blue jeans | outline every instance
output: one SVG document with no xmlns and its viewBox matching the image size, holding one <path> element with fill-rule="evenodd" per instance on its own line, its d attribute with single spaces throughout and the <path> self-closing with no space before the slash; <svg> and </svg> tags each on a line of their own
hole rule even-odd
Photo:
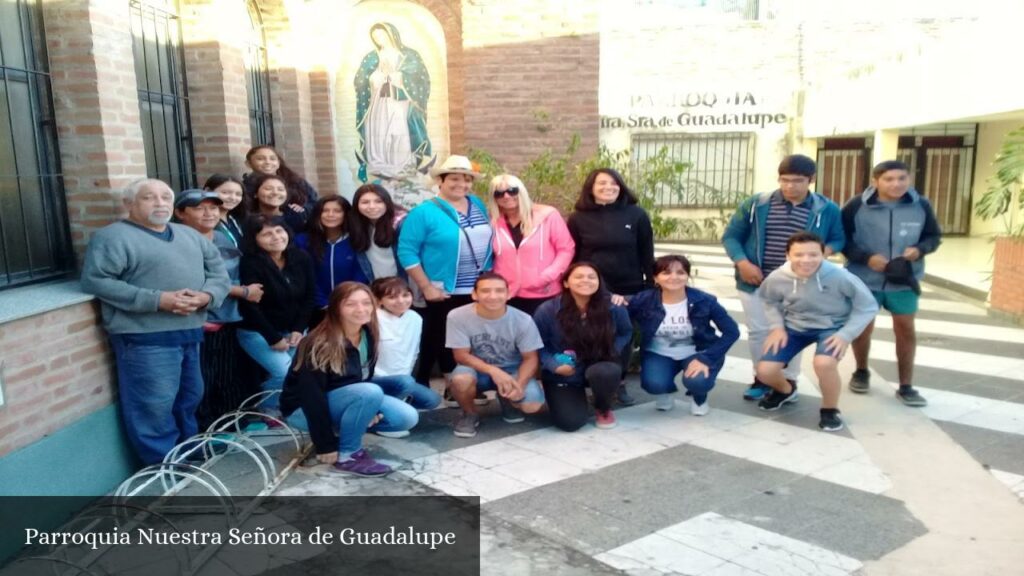
<svg viewBox="0 0 1024 576">
<path fill-rule="evenodd" d="M 268 378 L 261 385 L 262 391 L 275 390 L 281 390 L 296 350 L 290 347 L 285 351 L 273 350 L 266 340 L 259 332 L 239 329 L 237 333 L 240 346 L 248 355 L 268 373 Z M 262 409 L 278 410 L 279 406 L 279 395 L 275 395 L 259 404 Z"/>
<path fill-rule="evenodd" d="M 147 465 L 161 462 L 166 454 L 178 443 L 196 434 L 198 430 L 195 414 L 203 395 L 204 386 L 200 369 L 199 343 L 173 346 L 140 345 L 127 343 L 124 338 L 117 334 L 109 336 L 117 365 L 121 411 L 129 440 L 140 459 Z"/>
<path fill-rule="evenodd" d="M 412 406 L 419 410 L 432 410 L 441 404 L 442 397 L 427 386 L 421 385 L 410 375 L 393 375 L 391 376 L 376 376 L 370 381 L 381 387 L 385 394 L 403 401 L 409 400 Z"/>
<path fill-rule="evenodd" d="M 367 382 L 347 385 L 330 391 L 327 395 L 330 416 L 339 435 L 339 458 L 344 459 L 361 448 L 363 435 L 368 431 L 368 427 L 373 418 L 380 412 L 382 419 L 370 431 L 394 432 L 412 429 L 418 422 L 418 414 L 416 409 L 402 401 L 384 394 L 380 386 Z M 304 430 L 308 430 L 308 423 L 301 408 L 294 411 L 287 419 L 289 425 Z"/>
<path fill-rule="evenodd" d="M 641 384 L 643 389 L 651 394 L 662 394 L 675 392 L 678 390 L 674 382 L 675 376 L 686 369 L 698 356 L 693 355 L 681 360 L 677 360 L 649 351 L 645 351 L 642 356 L 641 367 Z M 723 361 L 713 365 L 709 366 L 709 375 L 698 374 L 692 377 L 683 376 L 682 381 L 683 385 L 691 394 L 696 405 L 706 403 L 708 393 L 715 385 L 717 376 L 722 367 Z"/>
</svg>

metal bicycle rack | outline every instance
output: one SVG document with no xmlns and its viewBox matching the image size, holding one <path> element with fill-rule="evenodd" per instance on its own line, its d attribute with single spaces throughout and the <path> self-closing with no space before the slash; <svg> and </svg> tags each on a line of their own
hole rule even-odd
<svg viewBox="0 0 1024 576">
<path fill-rule="evenodd" d="M 106 522 L 127 530 L 141 526 L 147 519 L 155 518 L 176 531 L 176 526 L 162 510 L 173 510 L 173 497 L 183 495 L 183 491 L 198 489 L 203 497 L 212 498 L 219 515 L 224 518 L 226 528 L 239 527 L 253 514 L 263 498 L 272 494 L 287 475 L 307 457 L 313 447 L 309 444 L 303 445 L 305 433 L 290 426 L 282 418 L 259 411 L 259 404 L 281 391 L 265 391 L 253 395 L 243 401 L 237 409 L 221 416 L 204 431 L 176 445 L 165 457 L 164 461 L 143 468 L 121 483 L 113 493 L 109 503 L 88 508 L 65 523 L 61 530 L 78 531 L 91 530 Z M 228 485 L 213 471 L 217 462 L 231 454 L 241 454 L 254 465 L 259 474 L 262 488 L 244 509 L 238 510 Z M 108 573 L 101 567 L 98 573 L 91 568 L 114 547 L 107 544 L 93 549 L 76 559 L 71 558 L 71 548 L 62 545 L 51 547 L 47 556 L 29 556 L 16 560 L 11 566 L 29 563 L 48 562 L 55 576 L 99 576 Z M 209 544 L 193 555 L 186 550 L 174 550 L 179 574 L 192 574 L 216 553 L 220 545 Z M 296 453 L 280 471 L 274 459 L 257 438 L 289 437 Z M 268 431 L 258 434 L 243 428 L 243 422 L 250 417 L 277 425 Z M 132 498 L 143 498 L 153 501 L 152 506 L 142 507 L 132 504 Z"/>
</svg>

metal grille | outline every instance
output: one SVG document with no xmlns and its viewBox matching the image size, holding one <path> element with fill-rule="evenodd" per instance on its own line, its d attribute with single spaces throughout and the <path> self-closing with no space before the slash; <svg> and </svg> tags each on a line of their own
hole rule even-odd
<svg viewBox="0 0 1024 576">
<path fill-rule="evenodd" d="M 130 0 L 130 13 L 133 48 L 148 177 L 162 179 L 176 190 L 195 186 L 196 180 L 186 75 L 182 48 L 180 22 L 174 0 Z"/>
<path fill-rule="evenodd" d="M 939 224 L 945 234 L 969 234 L 971 200 L 970 196 L 973 180 L 974 156 L 974 146 L 928 146 L 926 140 L 925 145 L 913 148 L 901 148 L 898 152 L 898 159 L 908 164 L 912 180 L 911 184 L 924 196 L 930 200 Z"/>
<path fill-rule="evenodd" d="M 259 8 L 254 0 L 248 0 L 247 5 L 250 18 L 251 31 L 246 54 L 247 89 L 250 127 L 253 146 L 274 144 L 273 121 L 271 109 L 269 71 L 265 37 Z"/>
<path fill-rule="evenodd" d="M 869 181 L 871 151 L 864 138 L 850 138 L 848 139 L 826 139 L 824 148 L 819 149 L 817 153 L 818 174 L 814 186 L 816 191 L 831 199 L 840 206 L 844 205 L 849 199 L 863 192 L 867 186 Z"/>
<path fill-rule="evenodd" d="M 753 193 L 754 168 L 753 133 L 713 133 L 701 134 L 679 133 L 675 134 L 633 134 L 632 139 L 632 156 L 634 163 L 641 167 L 646 160 L 656 157 L 662 149 L 666 150 L 669 158 L 687 163 L 689 167 L 674 186 L 654 191 L 655 205 L 665 208 L 712 208 L 736 206 L 746 197 Z"/>
<path fill-rule="evenodd" d="M 73 268 L 73 257 L 70 245 L 62 180 L 40 3 L 32 0 L 0 1 L 0 289 L 65 274 Z"/>
</svg>

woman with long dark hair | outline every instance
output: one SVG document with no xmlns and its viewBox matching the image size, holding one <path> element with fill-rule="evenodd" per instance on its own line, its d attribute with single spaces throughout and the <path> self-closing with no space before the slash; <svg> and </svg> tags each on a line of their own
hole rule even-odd
<svg viewBox="0 0 1024 576">
<path fill-rule="evenodd" d="M 585 179 L 573 213 L 569 216 L 567 224 L 576 246 L 575 261 L 588 261 L 593 263 L 607 282 L 608 289 L 614 294 L 629 300 L 634 294 L 653 286 L 654 238 L 651 223 L 647 214 L 638 204 L 637 198 L 616 170 L 609 168 L 600 168 L 592 171 Z M 618 400 L 623 405 L 632 405 L 636 401 L 627 393 L 624 383 L 618 391 Z M 623 367 L 628 366 L 631 349 L 627 349 L 622 359 Z"/>
<path fill-rule="evenodd" d="M 296 244 L 312 256 L 314 265 L 316 282 L 314 300 L 316 308 L 310 326 L 315 326 L 322 320 L 329 296 L 336 286 L 346 281 L 367 282 L 368 278 L 362 272 L 351 244 L 348 229 L 349 218 L 352 212 L 352 205 L 342 196 L 330 196 L 318 200 L 311 213 L 306 233 L 297 235 Z"/>
<path fill-rule="evenodd" d="M 563 290 L 561 296 L 547 301 L 537 309 L 534 318 L 545 346 L 540 352 L 542 382 L 552 420 L 557 427 L 566 431 L 576 431 L 587 421 L 589 409 L 585 389 L 588 385 L 593 391 L 596 424 L 597 428 L 613 428 L 616 423 L 611 407 L 621 376 L 620 356 L 632 337 L 632 329 L 626 309 L 613 305 L 596 266 L 587 262 L 578 262 L 569 266 L 561 280 Z"/>
<path fill-rule="evenodd" d="M 314 275 L 312 261 L 306 253 L 292 245 L 292 234 L 283 219 L 257 215 L 249 219 L 245 232 L 244 254 L 240 266 L 240 276 L 242 285 L 259 284 L 263 286 L 263 295 L 259 302 L 239 301 L 242 322 L 237 332 L 240 347 L 269 374 L 262 384 L 263 391 L 280 390 L 297 347 L 308 326 L 310 315 L 314 307 Z M 272 415 L 276 415 L 279 402 L 275 395 L 262 402 L 261 407 Z"/>
<path fill-rule="evenodd" d="M 295 211 L 310 211 L 313 205 L 319 198 L 317 192 L 309 182 L 287 165 L 284 159 L 273 146 L 266 145 L 259 145 L 251 148 L 246 154 L 245 164 L 253 171 L 244 175 L 243 182 L 247 193 L 251 199 L 256 192 L 255 178 L 261 175 L 271 175 L 280 177 L 287 189 L 289 201 L 288 207 Z"/>
<path fill-rule="evenodd" d="M 682 255 L 673 254 L 660 257 L 655 261 L 654 272 L 655 288 L 637 294 L 630 302 L 628 309 L 631 317 L 639 326 L 642 339 L 641 383 L 644 390 L 654 395 L 657 410 L 668 411 L 674 408 L 675 376 L 682 373 L 682 384 L 692 396 L 690 411 L 693 415 L 702 416 L 708 413 L 707 395 L 715 384 L 717 375 L 724 364 L 726 353 L 739 336 L 738 326 L 714 296 L 689 286 L 690 262 Z"/>
<path fill-rule="evenodd" d="M 407 277 L 404 269 L 397 263 L 398 225 L 407 213 L 405 209 L 395 205 L 388 191 L 378 184 L 366 184 L 358 188 L 354 194 L 352 204 L 354 208 L 347 220 L 351 244 L 364 274 L 370 281 L 391 276 Z"/>
<path fill-rule="evenodd" d="M 367 285 L 345 281 L 332 291 L 324 321 L 310 332 L 300 345 L 282 391 L 281 408 L 290 425 L 309 431 L 320 462 L 332 465 L 333 471 L 365 477 L 381 476 L 391 472 L 391 468 L 374 460 L 362 446 L 362 437 L 368 431 L 394 434 L 409 430 L 419 421 L 416 409 L 399 399 L 385 395 L 378 385 L 371 383 L 378 354 L 379 328 L 375 312 L 376 301 Z"/>
<path fill-rule="evenodd" d="M 204 184 L 203 189 L 214 192 L 220 197 L 223 203 L 220 208 L 220 220 L 217 226 L 216 231 L 230 241 L 235 248 L 240 248 L 241 239 L 243 234 L 242 225 L 248 216 L 247 203 L 242 182 L 233 176 L 221 173 L 217 173 L 210 176 Z"/>
<path fill-rule="evenodd" d="M 295 233 L 305 230 L 307 218 L 309 211 L 297 203 L 297 200 L 288 189 L 283 178 L 275 175 L 258 175 L 247 181 L 251 183 L 253 192 L 249 199 L 251 213 L 263 215 L 267 217 L 281 217 Z"/>
</svg>

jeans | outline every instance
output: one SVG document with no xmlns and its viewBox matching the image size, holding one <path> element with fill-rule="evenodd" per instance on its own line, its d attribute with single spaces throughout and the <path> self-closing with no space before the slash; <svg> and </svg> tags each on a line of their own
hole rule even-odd
<svg viewBox="0 0 1024 576">
<path fill-rule="evenodd" d="M 296 350 L 290 347 L 285 351 L 273 350 L 264 337 L 258 332 L 243 329 L 239 329 L 237 333 L 240 346 L 246 353 L 268 373 L 268 377 L 261 385 L 262 391 L 275 390 L 281 390 Z M 279 409 L 279 395 L 275 395 L 259 403 L 262 409 L 275 411 Z"/>
<path fill-rule="evenodd" d="M 369 424 L 378 413 L 382 415 L 382 419 L 369 430 L 391 432 L 409 430 L 418 423 L 418 413 L 413 407 L 393 397 L 385 395 L 379 385 L 367 382 L 347 385 L 327 392 L 330 416 L 339 435 L 339 459 L 344 459 L 361 448 L 363 435 L 367 432 Z M 308 423 L 300 407 L 287 417 L 288 425 L 304 430 L 308 430 Z"/>
<path fill-rule="evenodd" d="M 674 381 L 675 375 L 685 371 L 689 364 L 696 359 L 696 354 L 681 360 L 676 360 L 647 350 L 643 355 L 641 362 L 641 387 L 650 394 L 664 394 L 678 391 Z M 718 373 L 722 367 L 722 363 L 709 366 L 709 375 L 698 374 L 692 377 L 682 376 L 682 384 L 691 394 L 695 403 L 701 405 L 706 403 L 708 392 L 714 387 Z"/>
<path fill-rule="evenodd" d="M 166 454 L 178 443 L 196 434 L 198 430 L 195 413 L 203 396 L 203 383 L 200 367 L 199 343 L 174 346 L 139 345 L 127 343 L 119 334 L 109 336 L 117 365 L 121 411 L 129 440 L 140 459 L 147 465 L 161 462 Z"/>
<path fill-rule="evenodd" d="M 738 290 L 738 294 L 744 314 L 748 330 L 748 341 L 752 363 L 755 368 L 762 357 L 764 343 L 771 328 L 764 311 L 765 305 L 757 291 L 750 293 Z M 800 355 L 798 354 L 794 359 L 784 370 L 785 377 L 790 380 L 796 380 L 800 374 Z"/>
<path fill-rule="evenodd" d="M 391 376 L 376 376 L 370 381 L 381 387 L 385 394 L 403 401 L 409 400 L 412 406 L 419 410 L 430 410 L 440 405 L 442 397 L 427 386 L 421 385 L 410 375 L 393 375 Z"/>
<path fill-rule="evenodd" d="M 815 355 L 832 356 L 826 348 L 826 340 L 837 332 L 838 328 L 814 329 L 802 332 L 792 330 L 787 328 L 787 343 L 776 352 L 768 352 L 762 356 L 761 361 L 778 362 L 785 364 L 792 363 L 792 359 L 799 356 L 804 348 L 812 344 L 816 344 Z"/>
</svg>

